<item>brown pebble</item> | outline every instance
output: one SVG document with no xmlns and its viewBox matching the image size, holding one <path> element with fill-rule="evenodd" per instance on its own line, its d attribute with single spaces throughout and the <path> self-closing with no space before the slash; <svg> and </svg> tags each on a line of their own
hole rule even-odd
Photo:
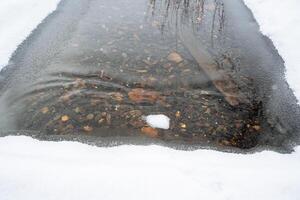
<svg viewBox="0 0 300 200">
<path fill-rule="evenodd" d="M 80 113 L 81 111 L 80 107 L 77 107 L 73 110 L 77 113 Z"/>
<path fill-rule="evenodd" d="M 180 54 L 176 53 L 177 52 L 173 52 L 169 54 L 167 58 L 168 60 L 172 62 L 179 63 L 183 61 L 183 59 Z"/>
<path fill-rule="evenodd" d="M 86 118 L 88 119 L 86 120 L 92 120 L 94 118 L 94 114 L 88 114 Z"/>
<path fill-rule="evenodd" d="M 49 112 L 49 108 L 47 107 L 43 107 L 41 110 L 42 113 L 45 114 Z"/>
<path fill-rule="evenodd" d="M 63 115 L 61 118 L 62 123 L 63 122 L 67 122 L 69 120 L 69 116 L 67 115 Z"/>
<path fill-rule="evenodd" d="M 70 94 L 66 94 L 62 96 L 61 95 L 60 99 L 65 102 L 69 101 L 70 99 Z"/>
<path fill-rule="evenodd" d="M 140 103 L 145 101 L 148 102 L 153 103 L 160 99 L 161 99 L 160 95 L 161 94 L 155 91 L 150 91 L 139 88 L 135 88 L 128 92 L 129 99 L 134 102 L 136 103 Z"/>
<path fill-rule="evenodd" d="M 113 98 L 115 100 L 121 102 L 119 101 L 123 101 L 123 94 L 122 94 L 119 92 L 111 92 L 110 94 L 111 98 Z"/>
<path fill-rule="evenodd" d="M 98 120 L 98 124 L 102 124 L 104 121 L 103 117 L 102 119 Z"/>
<path fill-rule="evenodd" d="M 93 127 L 92 127 L 88 125 L 87 125 L 83 127 L 83 130 L 87 132 L 89 132 L 93 131 Z"/>
<path fill-rule="evenodd" d="M 186 129 L 187 127 L 187 125 L 183 123 L 179 123 L 179 125 L 182 129 Z"/>
<path fill-rule="evenodd" d="M 179 111 L 178 110 L 175 114 L 175 115 L 178 119 L 181 115 L 181 112 Z"/>
<path fill-rule="evenodd" d="M 189 69 L 185 69 L 181 72 L 183 73 L 187 73 L 192 71 Z"/>
<path fill-rule="evenodd" d="M 158 132 L 155 128 L 149 127 L 144 127 L 141 129 L 142 133 L 143 133 L 148 136 L 153 138 L 158 137 Z"/>
<path fill-rule="evenodd" d="M 257 131 L 260 131 L 261 129 L 261 127 L 259 125 L 256 125 L 252 126 L 253 129 Z"/>
</svg>

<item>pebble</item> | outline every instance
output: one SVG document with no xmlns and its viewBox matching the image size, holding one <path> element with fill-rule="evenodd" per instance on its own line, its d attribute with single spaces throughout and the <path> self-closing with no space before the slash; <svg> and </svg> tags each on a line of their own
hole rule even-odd
<svg viewBox="0 0 300 200">
<path fill-rule="evenodd" d="M 88 120 L 92 120 L 94 118 L 94 114 L 88 114 L 87 117 Z"/>
<path fill-rule="evenodd" d="M 187 127 L 187 125 L 183 123 L 179 123 L 179 124 L 182 129 L 186 129 Z"/>
<path fill-rule="evenodd" d="M 259 125 L 255 125 L 251 127 L 253 128 L 253 129 L 257 131 L 260 131 L 261 127 Z"/>
<path fill-rule="evenodd" d="M 88 125 L 87 125 L 83 127 L 83 130 L 87 132 L 89 132 L 93 131 L 93 127 L 92 127 Z"/>
<path fill-rule="evenodd" d="M 149 127 L 143 127 L 141 130 L 142 132 L 148 136 L 153 138 L 158 137 L 158 132 L 155 128 Z"/>
<path fill-rule="evenodd" d="M 77 113 L 80 113 L 81 111 L 80 107 L 77 107 L 73 110 Z"/>
<path fill-rule="evenodd" d="M 179 111 L 178 110 L 175 114 L 175 115 L 178 119 L 181 115 L 181 112 Z"/>
<path fill-rule="evenodd" d="M 41 110 L 42 113 L 45 114 L 49 112 L 49 108 L 47 107 L 43 107 Z"/>
<path fill-rule="evenodd" d="M 62 123 L 63 122 L 67 122 L 69 120 L 69 116 L 67 115 L 63 115 L 61 118 Z"/>
<path fill-rule="evenodd" d="M 176 53 L 177 52 L 173 52 L 169 54 L 167 58 L 168 60 L 176 63 L 179 63 L 183 61 L 183 59 L 180 54 Z"/>
</svg>

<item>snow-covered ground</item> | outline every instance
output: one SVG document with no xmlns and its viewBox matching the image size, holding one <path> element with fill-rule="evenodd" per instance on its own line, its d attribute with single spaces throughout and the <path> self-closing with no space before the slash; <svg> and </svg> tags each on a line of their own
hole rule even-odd
<svg viewBox="0 0 300 200">
<path fill-rule="evenodd" d="M 300 200 L 300 147 L 296 148 L 294 153 L 286 155 L 267 151 L 249 155 L 223 153 L 209 150 L 185 151 L 178 151 L 158 146 L 122 146 L 110 148 L 100 148 L 74 142 L 53 142 L 39 141 L 23 136 L 12 136 L 0 138 L 0 200 L 7 200 L 70 199 L 74 200 L 113 199 L 178 199 L 241 200 Z M 300 6 L 298 0 L 245 0 L 248 6 L 252 9 L 260 24 L 262 32 L 271 38 L 286 62 L 287 70 L 287 79 L 300 99 L 300 85 L 297 76 L 300 72 L 297 66 L 299 59 L 296 54 L 299 43 L 299 20 L 300 12 L 296 13 Z M 59 0 L 2 0 L 0 4 L 0 67 L 6 65 L 12 53 L 42 19 L 55 9 Z"/>
<path fill-rule="evenodd" d="M 297 148 L 295 153 L 286 155 L 266 151 L 252 155 L 244 155 L 223 153 L 209 150 L 185 151 L 179 151 L 157 146 L 124 146 L 109 148 L 100 148 L 74 142 L 49 142 L 39 141 L 23 136 L 11 136 L 0 139 L 0 200 L 55 200 L 59 199 L 68 200 L 128 199 L 133 200 L 161 199 L 182 200 L 199 200 L 203 199 L 218 200 L 300 200 L 300 148 Z"/>
<path fill-rule="evenodd" d="M 300 102 L 300 53 L 299 49 L 300 45 L 300 0 L 243 0 L 246 4 L 252 11 L 254 15 L 260 26 L 261 32 L 270 38 L 273 42 L 282 58 L 284 59 L 286 68 L 286 77 L 287 81 L 294 92 L 296 97 Z"/>
<path fill-rule="evenodd" d="M 1 0 L 0 3 L 0 70 L 7 65 L 10 57 L 20 43 L 26 39 L 26 38 L 47 15 L 56 9 L 57 5 L 60 0 Z"/>
</svg>

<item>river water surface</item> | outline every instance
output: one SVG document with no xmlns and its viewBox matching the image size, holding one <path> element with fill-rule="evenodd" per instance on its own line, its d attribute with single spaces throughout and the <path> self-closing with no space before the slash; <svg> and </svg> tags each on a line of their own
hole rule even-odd
<svg viewBox="0 0 300 200">
<path fill-rule="evenodd" d="M 1 83 L 0 110 L 0 129 L 3 135 L 20 133 L 32 135 L 47 139 L 68 139 L 84 141 L 92 141 L 96 140 L 113 142 L 124 141 L 131 143 L 138 140 L 155 142 L 159 141 L 202 147 L 215 147 L 222 149 L 229 147 L 247 148 L 266 145 L 285 147 L 289 140 L 294 140 L 298 126 L 299 112 L 295 99 L 283 78 L 283 63 L 271 43 L 259 33 L 258 28 L 249 11 L 240 0 L 227 1 L 215 0 L 118 0 L 111 1 L 100 0 L 63 0 L 56 11 L 47 18 L 19 48 L 12 58 L 10 64 L 2 74 L 5 80 Z M 151 114 L 164 114 L 170 118 L 170 129 L 165 130 L 148 127 L 143 117 Z M 291 111 L 290 116 L 281 113 Z"/>
</svg>

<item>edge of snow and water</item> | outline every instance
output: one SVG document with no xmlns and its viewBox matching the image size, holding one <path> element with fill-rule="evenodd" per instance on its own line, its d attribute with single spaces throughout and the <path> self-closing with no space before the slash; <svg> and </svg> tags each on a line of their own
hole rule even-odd
<svg viewBox="0 0 300 200">
<path fill-rule="evenodd" d="M 300 1 L 296 0 L 288 0 L 284 1 L 280 0 L 244 0 L 245 4 L 252 12 L 254 16 L 260 27 L 260 31 L 266 36 L 271 39 L 275 47 L 280 55 L 283 59 L 285 63 L 286 70 L 285 75 L 286 75 L 286 79 L 290 87 L 293 91 L 298 101 L 298 105 L 300 102 L 300 81 L 299 77 L 300 71 L 300 54 L 298 50 L 300 45 L 300 27 L 297 25 L 300 24 L 300 17 L 299 13 Z"/>
<path fill-rule="evenodd" d="M 79 143 L 63 141 L 59 142 L 39 141 L 30 137 L 22 136 L 8 136 L 0 138 L 0 196 L 1 200 L 70 199 L 163 199 L 202 199 L 219 200 L 228 199 L 233 200 L 244 199 L 299 200 L 300 196 L 299 190 L 300 186 L 300 147 L 296 147 L 292 154 L 281 154 L 269 151 L 265 151 L 248 155 L 227 153 L 210 150 L 181 151 L 153 145 L 145 146 L 124 145 L 110 148 L 97 147 Z M 296 9 L 300 6 L 297 0 L 282 1 L 278 0 L 244 0 L 248 6 L 253 12 L 260 25 L 262 33 L 268 36 L 274 43 L 285 62 L 287 69 L 286 78 L 300 100 L 300 83 L 295 74 L 300 73 L 296 66 L 300 63 L 293 49 L 298 47 L 295 41 L 299 42 L 300 28 L 296 27 L 295 22 L 300 15 L 295 13 Z M 9 0 L 0 2 L 0 69 L 6 65 L 16 48 L 47 15 L 55 10 L 59 0 Z M 275 9 L 273 5 L 279 5 L 282 10 L 288 10 L 289 21 L 283 17 L 283 13 Z M 294 31 L 289 30 L 288 25 L 293 25 Z M 285 38 L 291 38 L 294 43 L 290 41 L 285 42 Z"/>
<path fill-rule="evenodd" d="M 4 68 L 9 62 L 9 60 L 14 52 L 17 48 L 44 19 L 51 13 L 56 10 L 58 4 L 61 0 L 8 0 L 6 1 L 1 1 L 0 6 L 0 66 L 0 70 Z"/>
</svg>

